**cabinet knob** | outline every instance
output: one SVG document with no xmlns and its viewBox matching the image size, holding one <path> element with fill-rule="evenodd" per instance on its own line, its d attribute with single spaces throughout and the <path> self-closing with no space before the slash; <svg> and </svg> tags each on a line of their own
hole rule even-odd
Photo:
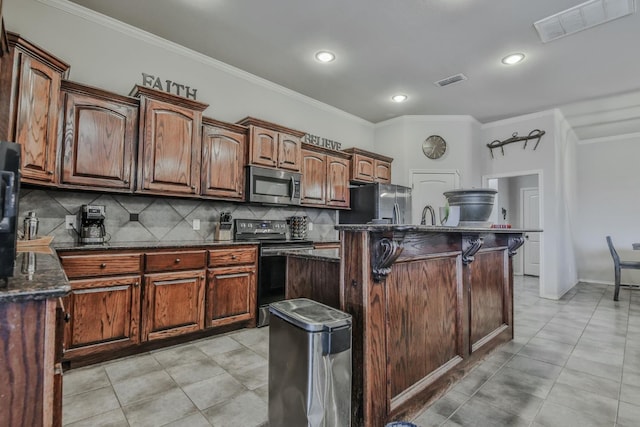
<svg viewBox="0 0 640 427">
<path fill-rule="evenodd" d="M 48 175 L 53 175 L 54 173 L 54 172 L 50 170 L 48 171 L 47 172 Z"/>
<path fill-rule="evenodd" d="M 205 280 L 205 276 L 203 274 L 201 277 L 201 280 Z"/>
<path fill-rule="evenodd" d="M 237 257 L 237 256 L 232 254 L 231 257 L 231 259 L 235 260 Z"/>
<path fill-rule="evenodd" d="M 138 287 L 139 286 L 139 282 L 134 282 L 133 285 L 134 287 Z"/>
<path fill-rule="evenodd" d="M 107 265 L 106 263 L 102 263 L 101 265 L 100 263 L 100 268 L 104 269 L 104 267 L 105 269 Z"/>
<path fill-rule="evenodd" d="M 181 261 L 181 259 L 180 258 L 176 258 L 175 261 L 175 263 L 180 263 Z"/>
<path fill-rule="evenodd" d="M 197 186 L 193 185 L 192 184 L 191 189 L 195 190 L 197 188 L 195 187 Z"/>
<path fill-rule="evenodd" d="M 128 186 L 129 182 L 128 180 L 124 180 L 123 182 L 126 186 L 127 184 Z"/>
</svg>

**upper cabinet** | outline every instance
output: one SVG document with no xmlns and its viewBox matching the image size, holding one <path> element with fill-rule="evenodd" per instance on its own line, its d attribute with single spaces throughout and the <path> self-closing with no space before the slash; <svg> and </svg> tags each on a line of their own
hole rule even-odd
<svg viewBox="0 0 640 427">
<path fill-rule="evenodd" d="M 144 193 L 191 196 L 200 194 L 201 127 L 202 112 L 208 105 L 185 98 L 137 85 L 130 94 L 140 98 L 140 112 L 137 192 Z"/>
<path fill-rule="evenodd" d="M 326 206 L 338 208 L 348 208 L 350 203 L 348 186 L 349 182 L 349 155 L 313 145 L 303 143 L 302 156 L 303 170 L 301 200 L 302 205 L 317 206 Z"/>
<path fill-rule="evenodd" d="M 22 144 L 22 182 L 54 185 L 58 179 L 56 166 L 58 127 L 58 106 L 61 81 L 66 75 L 69 65 L 13 33 L 8 33 L 9 53 L 2 57 L 0 71 L 0 132 L 0 138 Z"/>
<path fill-rule="evenodd" d="M 387 183 L 391 183 L 391 163 L 394 159 L 382 155 L 355 148 L 344 149 L 344 152 L 351 154 L 351 163 L 350 180 L 354 182 L 363 183 L 369 183 L 374 182 Z"/>
<path fill-rule="evenodd" d="M 202 156 L 201 195 L 221 198 L 242 200 L 244 196 L 244 168 L 246 164 L 246 150 L 247 128 L 243 126 L 230 124 L 207 118 L 203 118 L 202 135 Z"/>
<path fill-rule="evenodd" d="M 305 132 L 298 131 L 275 124 L 251 117 L 247 117 L 237 123 L 249 127 L 249 164 L 282 169 L 300 172 L 302 166 L 301 149 L 302 144 L 301 139 Z"/>
<path fill-rule="evenodd" d="M 63 80 L 62 89 L 64 128 L 62 143 L 62 172 L 60 182 L 61 186 L 70 187 L 90 187 L 118 191 L 132 192 L 134 187 L 134 151 L 137 143 L 138 127 L 138 99 L 117 95 L 98 89 Z"/>
</svg>

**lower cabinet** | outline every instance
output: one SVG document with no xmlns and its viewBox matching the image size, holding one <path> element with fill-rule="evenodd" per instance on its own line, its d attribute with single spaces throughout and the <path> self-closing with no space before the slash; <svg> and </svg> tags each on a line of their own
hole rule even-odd
<svg viewBox="0 0 640 427">
<path fill-rule="evenodd" d="M 146 274 L 144 280 L 145 291 L 143 311 L 144 311 L 142 334 L 142 340 L 155 340 L 197 331 L 204 328 L 204 294 L 205 272 L 203 270 L 167 273 Z"/>
<path fill-rule="evenodd" d="M 240 321 L 255 319 L 256 307 L 256 269 L 254 265 L 247 266 L 212 268 L 208 270 L 206 322 L 206 327 L 220 326 Z"/>
<path fill-rule="evenodd" d="M 85 364 L 136 352 L 136 347 L 142 349 L 146 343 L 193 333 L 220 326 L 255 326 L 257 289 L 257 245 L 245 244 L 224 246 L 187 248 L 166 248 L 153 250 L 89 250 L 59 251 L 59 258 L 71 285 L 71 293 L 63 299 L 67 322 L 64 326 L 64 359 L 74 364 Z M 148 347 L 156 348 L 162 345 L 154 343 Z"/>
<path fill-rule="evenodd" d="M 208 276 L 206 298 L 206 327 L 221 326 L 237 322 L 249 321 L 251 326 L 255 326 L 256 322 L 257 302 L 257 266 L 258 252 L 257 246 L 238 246 L 220 249 L 209 250 Z"/>
<path fill-rule="evenodd" d="M 66 299 L 65 307 L 68 311 L 68 322 L 66 323 L 64 345 L 66 358 L 72 357 L 87 356 L 101 352 L 117 350 L 135 344 L 139 343 L 140 305 L 140 287 L 141 279 L 140 275 L 84 279 L 70 281 L 72 289 L 71 293 Z"/>
</svg>

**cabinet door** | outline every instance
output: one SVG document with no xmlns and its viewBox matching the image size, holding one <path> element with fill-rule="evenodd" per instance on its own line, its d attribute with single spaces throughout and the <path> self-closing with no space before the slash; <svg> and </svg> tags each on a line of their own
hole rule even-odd
<svg viewBox="0 0 640 427">
<path fill-rule="evenodd" d="M 155 340 L 197 331 L 204 328 L 204 289 L 205 271 L 189 271 L 174 273 L 161 273 L 145 275 L 142 340 Z"/>
<path fill-rule="evenodd" d="M 354 154 L 352 159 L 353 167 L 351 179 L 355 181 L 368 182 L 374 182 L 374 174 L 375 172 L 374 161 L 372 158 L 368 157 L 358 154 Z"/>
<path fill-rule="evenodd" d="M 302 150 L 303 162 L 302 187 L 301 190 L 301 202 L 306 205 L 325 205 L 326 201 L 327 155 L 307 150 Z"/>
<path fill-rule="evenodd" d="M 255 126 L 251 126 L 250 145 L 250 164 L 259 165 L 270 167 L 276 167 L 278 164 L 278 132 L 262 128 Z"/>
<path fill-rule="evenodd" d="M 61 75 L 43 63 L 26 55 L 21 54 L 18 92 L 15 141 L 22 145 L 22 180 L 26 182 L 43 183 L 54 183 L 56 179 L 56 158 L 57 126 L 58 122 L 57 111 L 61 79 Z"/>
<path fill-rule="evenodd" d="M 200 135 L 201 113 L 190 109 L 151 99 L 143 98 L 144 112 L 144 132 L 142 137 L 139 164 L 141 164 L 141 184 L 139 190 L 143 192 L 157 192 L 179 194 L 199 194 L 200 176 Z"/>
<path fill-rule="evenodd" d="M 375 181 L 382 183 L 391 183 L 391 164 L 388 162 L 375 159 Z"/>
<path fill-rule="evenodd" d="M 241 321 L 253 320 L 255 322 L 257 306 L 256 271 L 255 265 L 225 267 L 209 269 L 207 286 L 206 307 L 206 323 L 207 327 L 219 326 Z"/>
<path fill-rule="evenodd" d="M 139 343 L 140 289 L 140 275 L 128 276 L 75 280 L 70 281 L 72 292 L 67 298 L 66 306 L 68 310 L 69 320 L 65 327 L 65 358 L 95 354 L 101 352 L 115 350 Z"/>
<path fill-rule="evenodd" d="M 280 133 L 278 136 L 278 160 L 277 167 L 294 171 L 300 171 L 302 162 L 301 157 L 301 142 L 300 138 L 290 135 Z"/>
<path fill-rule="evenodd" d="M 133 191 L 132 166 L 137 129 L 137 108 L 105 100 L 71 93 L 67 93 L 65 99 L 65 116 L 63 150 L 63 166 L 61 183 L 65 184 L 120 189 L 127 191 Z"/>
<path fill-rule="evenodd" d="M 203 126 L 202 143 L 202 169 L 203 167 L 201 193 L 204 195 L 237 199 L 243 199 L 244 180 L 245 152 L 246 136 L 242 134 L 210 126 Z"/>
<path fill-rule="evenodd" d="M 327 156 L 327 205 L 335 207 L 350 207 L 349 177 L 349 161 L 346 159 L 335 157 Z"/>
</svg>

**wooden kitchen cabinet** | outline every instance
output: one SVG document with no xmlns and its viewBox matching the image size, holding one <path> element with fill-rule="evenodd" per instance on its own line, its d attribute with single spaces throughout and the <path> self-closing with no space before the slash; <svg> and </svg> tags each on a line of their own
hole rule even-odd
<svg viewBox="0 0 640 427">
<path fill-rule="evenodd" d="M 350 181 L 358 183 L 369 183 L 374 182 L 387 183 L 391 183 L 391 164 L 394 159 L 379 154 L 370 152 L 356 148 L 343 149 L 344 152 L 351 154 Z"/>
<path fill-rule="evenodd" d="M 238 124 L 249 127 L 249 164 L 274 168 L 284 169 L 299 172 L 302 166 L 301 139 L 305 132 L 298 131 L 275 124 L 251 117 L 248 117 L 238 122 Z"/>
<path fill-rule="evenodd" d="M 246 156 L 246 150 L 247 128 L 239 125 L 230 124 L 207 118 L 203 118 L 202 137 L 202 170 L 201 195 L 219 198 L 244 200 L 244 191 Z"/>
<path fill-rule="evenodd" d="M 60 331 L 62 319 L 57 310 L 57 298 L 22 301 L 10 301 L 0 303 L 0 350 L 0 367 L 2 371 L 0 378 L 0 425 L 4 427 L 35 426 L 62 426 L 62 369 L 59 357 L 60 353 L 61 338 L 55 334 Z"/>
<path fill-rule="evenodd" d="M 135 345 L 140 342 L 141 277 L 142 257 L 140 253 L 109 253 L 105 252 L 91 253 L 72 252 L 60 254 L 60 261 L 67 276 L 70 280 L 71 294 L 64 299 L 69 321 L 65 324 L 64 343 L 64 359 L 69 360 L 93 356 L 101 353 L 114 351 Z"/>
<path fill-rule="evenodd" d="M 132 192 L 134 187 L 134 151 L 137 145 L 138 121 L 138 99 L 113 94 L 109 92 L 64 80 L 61 87 L 64 106 L 64 128 L 62 144 L 62 175 L 60 180 L 61 186 L 100 189 L 115 191 Z"/>
<path fill-rule="evenodd" d="M 204 303 L 206 251 L 202 250 L 181 250 L 176 251 L 148 253 L 145 255 L 144 298 L 142 326 L 142 341 L 161 339 L 193 332 L 204 329 Z"/>
<path fill-rule="evenodd" d="M 309 144 L 303 144 L 302 156 L 303 160 L 302 194 L 301 201 L 302 205 L 317 206 L 329 206 L 335 208 L 348 208 L 350 204 L 349 181 L 349 156 Z"/>
<path fill-rule="evenodd" d="M 302 149 L 302 155 L 303 163 L 301 193 L 301 203 L 304 205 L 317 205 L 322 206 L 326 205 L 327 199 L 326 195 L 327 181 L 327 155 L 323 153 L 309 150 L 310 149 Z"/>
<path fill-rule="evenodd" d="M 22 182 L 48 185 L 55 185 L 58 173 L 57 168 L 58 108 L 61 80 L 66 76 L 69 65 L 13 33 L 8 33 L 9 53 L 2 57 L 0 72 L 0 134 L 0 139 L 17 142 L 22 145 Z"/>
<path fill-rule="evenodd" d="M 107 277 L 78 280 L 70 280 L 72 290 L 65 303 L 69 317 L 69 321 L 65 328 L 65 359 L 71 359 L 84 356 L 94 355 L 101 352 L 118 350 L 139 343 L 140 339 L 139 329 L 140 323 L 140 293 L 141 275 L 128 275 L 127 276 Z"/>
<path fill-rule="evenodd" d="M 209 264 L 206 297 L 206 327 L 222 326 L 238 322 L 249 322 L 250 326 L 255 326 L 257 307 L 257 264 L 258 250 L 256 245 L 237 247 L 229 247 L 221 249 L 209 250 Z"/>
<path fill-rule="evenodd" d="M 200 194 L 201 131 L 202 112 L 208 105 L 182 97 L 136 85 L 131 95 L 140 98 L 139 148 L 138 155 L 138 181 L 136 192 L 180 196 L 192 196 Z"/>
</svg>

